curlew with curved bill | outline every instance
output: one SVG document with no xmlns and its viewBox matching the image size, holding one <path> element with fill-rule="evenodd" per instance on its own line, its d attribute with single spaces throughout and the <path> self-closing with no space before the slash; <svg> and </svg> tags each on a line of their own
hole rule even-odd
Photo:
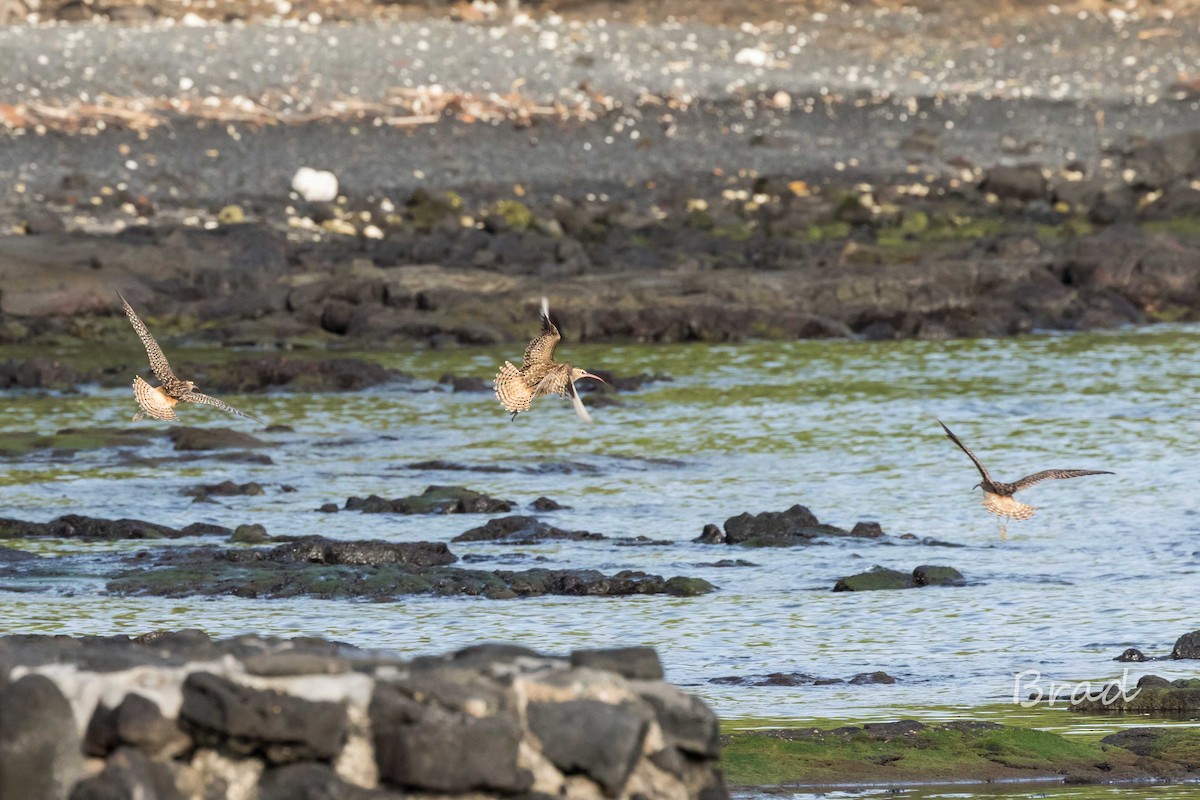
<svg viewBox="0 0 1200 800">
<path fill-rule="evenodd" d="M 1014 497 L 1015 493 L 1047 480 L 1066 479 L 1099 474 L 1115 474 L 1109 471 L 1070 469 L 1053 469 L 1041 471 L 1024 477 L 1013 483 L 1005 483 L 994 480 L 982 462 L 958 438 L 946 425 L 938 420 L 946 435 L 973 461 L 983 480 L 972 488 L 981 488 L 985 494 L 982 504 L 989 512 L 999 517 L 998 527 L 1001 540 L 1006 540 L 1009 520 L 1024 521 L 1034 515 L 1036 507 L 1020 502 Z"/>
<path fill-rule="evenodd" d="M 197 392 L 194 382 L 181 379 L 175 375 L 160 347 L 143 322 L 118 290 L 127 317 L 145 347 L 154 374 L 161 386 L 152 386 L 139 376 L 135 376 L 133 390 L 140 409 L 131 419 L 136 422 L 147 416 L 157 419 L 173 421 L 178 419 L 174 407 L 180 402 L 206 404 L 228 413 L 246 418 L 265 425 L 262 421 L 251 415 L 237 409 L 216 398 Z"/>
<path fill-rule="evenodd" d="M 576 380 L 590 378 L 604 382 L 600 377 L 565 362 L 556 362 L 553 358 L 555 349 L 561 339 L 559 331 L 550 319 L 547 299 L 543 296 L 541 309 L 542 331 L 526 348 L 522 367 L 518 368 L 508 361 L 504 363 L 494 380 L 495 395 L 514 420 L 517 415 L 530 409 L 533 399 L 550 394 L 556 394 L 571 399 L 576 414 L 582 421 L 591 422 L 592 418 L 583 404 L 574 385 Z"/>
</svg>

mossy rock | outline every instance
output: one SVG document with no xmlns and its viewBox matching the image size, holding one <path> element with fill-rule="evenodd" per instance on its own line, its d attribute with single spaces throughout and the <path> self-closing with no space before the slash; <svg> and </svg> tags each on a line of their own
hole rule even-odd
<svg viewBox="0 0 1200 800">
<path fill-rule="evenodd" d="M 533 212 L 522 202 L 510 199 L 505 199 L 496 203 L 495 210 L 496 215 L 500 218 L 509 229 L 520 231 L 527 230 L 533 227 L 536 221 Z"/>
<path fill-rule="evenodd" d="M 915 584 L 911 574 L 878 566 L 867 571 L 838 579 L 833 589 L 834 592 L 850 592 L 888 590 L 912 588 Z"/>
<path fill-rule="evenodd" d="M 67 454 L 86 450 L 121 447 L 141 447 L 149 444 L 157 433 L 150 429 L 140 430 L 107 428 L 88 429 L 63 429 L 51 435 L 42 435 L 30 432 L 14 431 L 0 433 L 0 456 L 17 457 L 40 451 L 49 451 Z"/>
</svg>

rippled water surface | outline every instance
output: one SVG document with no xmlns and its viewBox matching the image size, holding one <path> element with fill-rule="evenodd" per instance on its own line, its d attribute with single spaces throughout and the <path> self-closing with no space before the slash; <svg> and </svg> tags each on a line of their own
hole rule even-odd
<svg viewBox="0 0 1200 800">
<path fill-rule="evenodd" d="M 1164 656 L 1180 633 L 1196 628 L 1200 460 L 1196 406 L 1198 327 L 1157 327 L 1104 333 L 936 343 L 811 342 L 725 346 L 602 347 L 564 345 L 560 355 L 586 367 L 672 376 L 594 410 L 595 426 L 578 424 L 567 403 L 550 398 L 512 423 L 489 393 L 445 393 L 434 381 L 444 372 L 490 376 L 501 358 L 519 356 L 519 348 L 369 355 L 420 377 L 418 384 L 345 395 L 274 395 L 226 399 L 296 432 L 269 435 L 273 465 L 227 464 L 200 459 L 146 467 L 113 450 L 0 462 L 3 515 L 43 521 L 65 513 L 138 518 L 169 525 L 263 523 L 269 532 L 397 541 L 448 540 L 487 517 L 314 514 L 319 505 L 357 495 L 405 496 L 432 484 L 457 483 L 526 505 L 543 494 L 573 508 L 541 515 L 559 527 L 670 540 L 671 544 L 621 548 L 605 541 L 517 547 L 480 543 L 452 545 L 454 552 L 491 558 L 472 567 L 572 566 L 702 576 L 722 589 L 704 597 L 482 599 L 418 597 L 396 602 L 115 597 L 103 594 L 103 581 L 13 584 L 0 597 L 0 619 L 6 632 L 135 633 L 163 627 L 201 627 L 212 633 L 310 634 L 413 653 L 438 652 L 486 639 L 514 641 L 548 651 L 639 644 L 658 646 L 670 678 L 703 695 L 727 721 L 748 726 L 771 720 L 881 719 L 1011 708 L 1015 672 L 1038 669 L 1046 680 L 1108 679 L 1122 672 L 1112 658 L 1130 645 Z M 747 550 L 691 543 L 703 526 L 745 511 L 783 510 L 798 502 L 835 526 L 876 519 L 888 534 L 933 537 L 962 547 L 854 541 L 787 549 Z M 994 519 L 980 507 L 974 468 L 939 431 L 943 419 L 1005 480 L 1048 467 L 1109 468 L 1118 474 L 1043 484 L 1021 495 L 1041 510 L 999 542 Z M 72 425 L 125 425 L 135 405 L 127 390 L 92 390 L 65 396 L 6 395 L 0 407 L 0 431 L 52 431 Z M 836 579 L 878 564 L 908 571 L 920 564 L 949 564 L 965 573 L 970 586 L 854 594 L 830 592 Z M 708 683 L 711 678 L 795 671 L 835 679 L 877 669 L 897 677 L 895 685 L 748 688 Z M 183 487 L 226 479 L 266 484 L 268 494 L 194 505 Z M 57 541 L 21 544 L 44 554 L 87 550 L 101 572 L 108 552 L 138 549 L 142 543 L 86 544 Z M 189 425 L 254 427 L 206 408 L 188 407 L 182 417 Z M 516 471 L 432 472 L 405 466 L 431 458 Z M 1188 661 L 1133 665 L 1133 680 L 1148 670 L 1171 678 L 1195 673 Z M 164 438 L 136 455 L 177 456 Z M 710 567 L 721 558 L 747 558 L 754 566 Z M 538 470 L 551 463 L 570 463 L 571 469 Z"/>
</svg>

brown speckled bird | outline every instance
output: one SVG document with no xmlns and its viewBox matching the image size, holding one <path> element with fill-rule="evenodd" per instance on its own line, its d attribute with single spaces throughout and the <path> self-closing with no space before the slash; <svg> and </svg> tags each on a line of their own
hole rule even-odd
<svg viewBox="0 0 1200 800">
<path fill-rule="evenodd" d="M 586 377 L 605 382 L 601 378 L 565 362 L 554 362 L 553 357 L 555 349 L 561 338 L 559 331 L 550 319 L 547 299 L 542 297 L 542 333 L 530 342 L 525 351 L 523 365 L 519 368 L 506 361 L 496 376 L 494 382 L 495 394 L 507 411 L 511 412 L 513 420 L 520 413 L 529 410 L 534 398 L 554 393 L 571 399 L 577 416 L 585 422 L 592 422 L 591 417 L 582 403 L 574 386 L 575 381 Z"/>
<path fill-rule="evenodd" d="M 1015 499 L 1013 495 L 1017 492 L 1047 480 L 1075 478 L 1083 476 L 1114 473 L 1106 471 L 1071 469 L 1054 469 L 1041 471 L 1022 478 L 1013 483 L 998 482 L 993 479 L 984 465 L 958 438 L 940 419 L 939 423 L 947 435 L 974 463 L 983 480 L 973 488 L 981 488 L 985 494 L 982 504 L 988 511 L 1000 517 L 998 523 L 1001 540 L 1005 540 L 1007 535 L 1007 526 L 1010 519 L 1021 521 L 1028 519 L 1034 515 L 1036 507 L 1025 504 Z"/>
<path fill-rule="evenodd" d="M 152 386 L 139 376 L 135 376 L 133 387 L 134 395 L 141 409 L 131 418 L 135 422 L 147 416 L 157 419 L 173 421 L 178 419 L 173 407 L 180 401 L 210 405 L 228 413 L 243 417 L 265 425 L 262 421 L 225 403 L 219 399 L 197 392 L 194 382 L 180 379 L 174 373 L 160 347 L 143 322 L 118 290 L 127 316 L 146 349 L 152 371 L 161 384 L 158 388 Z"/>
</svg>

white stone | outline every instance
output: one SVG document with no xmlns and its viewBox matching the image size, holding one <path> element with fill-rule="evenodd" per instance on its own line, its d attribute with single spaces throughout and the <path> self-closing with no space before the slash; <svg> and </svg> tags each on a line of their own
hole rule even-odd
<svg viewBox="0 0 1200 800">
<path fill-rule="evenodd" d="M 307 201 L 312 202 L 332 202 L 338 195 L 338 179 L 332 172 L 305 167 L 300 167 L 292 179 L 291 188 Z"/>
<path fill-rule="evenodd" d="M 735 54 L 734 59 L 735 63 L 755 67 L 764 67 L 769 63 L 770 59 L 769 54 L 758 48 L 751 48 L 747 47 L 740 50 Z"/>
</svg>

